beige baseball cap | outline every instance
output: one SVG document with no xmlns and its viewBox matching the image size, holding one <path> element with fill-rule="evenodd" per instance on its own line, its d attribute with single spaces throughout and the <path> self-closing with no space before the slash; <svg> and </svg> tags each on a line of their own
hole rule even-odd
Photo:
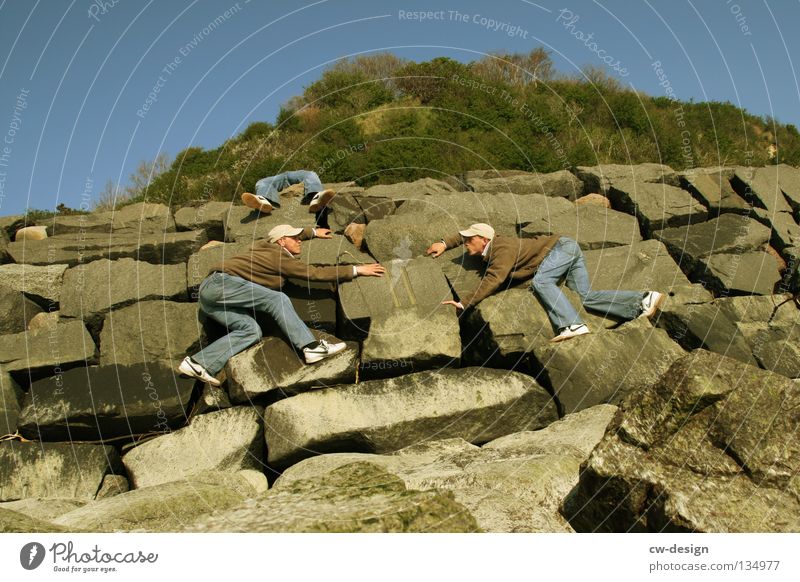
<svg viewBox="0 0 800 582">
<path fill-rule="evenodd" d="M 303 228 L 299 228 L 283 224 L 285 225 L 279 225 L 270 230 L 268 234 L 268 240 L 273 243 L 286 236 L 297 236 L 303 232 Z"/>
<path fill-rule="evenodd" d="M 463 237 L 480 236 L 492 240 L 495 235 L 495 231 L 489 224 L 482 223 L 471 224 L 468 229 L 458 232 Z"/>
</svg>

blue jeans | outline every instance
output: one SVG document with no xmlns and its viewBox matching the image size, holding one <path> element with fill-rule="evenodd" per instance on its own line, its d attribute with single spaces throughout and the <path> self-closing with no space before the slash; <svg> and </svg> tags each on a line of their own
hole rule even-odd
<svg viewBox="0 0 800 582">
<path fill-rule="evenodd" d="M 579 295 L 584 307 L 601 313 L 629 320 L 638 317 L 642 310 L 641 304 L 645 293 L 634 291 L 591 291 L 589 278 L 582 253 L 576 241 L 567 237 L 561 237 L 547 255 L 539 267 L 531 283 L 531 289 L 543 305 L 551 322 L 557 330 L 570 326 L 584 323 L 577 312 L 558 286 L 561 277 L 565 277 L 567 286 Z"/>
<path fill-rule="evenodd" d="M 316 172 L 302 170 L 281 173 L 275 176 L 267 177 L 260 180 L 255 184 L 256 194 L 266 197 L 275 208 L 280 207 L 280 199 L 279 192 L 291 185 L 302 182 L 304 185 L 304 200 L 311 197 L 324 189 Z"/>
<path fill-rule="evenodd" d="M 232 356 L 242 351 L 260 340 L 262 336 L 261 329 L 252 314 L 253 309 L 265 312 L 272 316 L 292 344 L 298 349 L 316 341 L 306 325 L 297 314 L 287 295 L 232 275 L 218 272 L 206 277 L 199 289 L 199 307 L 202 312 L 228 328 L 229 334 L 215 341 L 191 357 L 212 375 L 218 373 Z"/>
</svg>

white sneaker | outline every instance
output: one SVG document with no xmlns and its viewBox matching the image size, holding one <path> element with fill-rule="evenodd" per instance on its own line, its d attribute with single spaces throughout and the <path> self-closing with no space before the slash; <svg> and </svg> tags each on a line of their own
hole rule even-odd
<svg viewBox="0 0 800 582">
<path fill-rule="evenodd" d="M 344 342 L 331 344 L 324 340 L 319 340 L 319 345 L 315 348 L 303 348 L 306 363 L 311 364 L 319 361 L 325 358 L 330 357 L 342 351 L 346 348 L 346 344 Z"/>
<path fill-rule="evenodd" d="M 315 213 L 327 206 L 336 194 L 333 190 L 327 189 L 314 194 L 316 195 L 310 200 L 309 211 L 311 213 Z"/>
<path fill-rule="evenodd" d="M 582 335 L 588 334 L 591 332 L 585 324 L 576 324 L 578 325 L 573 325 L 563 328 L 558 335 L 550 340 L 551 343 L 556 343 Z"/>
<path fill-rule="evenodd" d="M 660 293 L 661 292 L 649 291 L 642 300 L 641 308 L 642 306 L 642 311 L 639 317 L 652 318 L 659 309 L 665 298 L 664 294 Z"/>
<path fill-rule="evenodd" d="M 191 360 L 191 359 L 188 355 L 181 363 L 177 369 L 184 375 L 198 379 L 213 386 L 220 386 L 220 381 L 209 374 L 203 367 Z"/>
<path fill-rule="evenodd" d="M 263 196 L 246 192 L 242 194 L 241 199 L 246 206 L 256 210 L 263 214 L 270 214 L 274 208 L 271 204 L 268 199 Z"/>
</svg>

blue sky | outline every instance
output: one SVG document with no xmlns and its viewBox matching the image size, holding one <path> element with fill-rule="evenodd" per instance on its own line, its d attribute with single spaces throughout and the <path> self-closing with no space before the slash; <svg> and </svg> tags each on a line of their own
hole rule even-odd
<svg viewBox="0 0 800 582">
<path fill-rule="evenodd" d="M 550 51 L 560 73 L 574 73 L 587 64 L 601 66 L 625 84 L 654 95 L 664 95 L 668 86 L 679 99 L 731 101 L 753 113 L 800 126 L 800 91 L 792 55 L 800 55 L 800 41 L 793 29 L 800 21 L 800 1 L 743 0 L 549 1 L 506 0 L 488 1 L 316 1 L 200 0 L 169 3 L 141 0 L 0 0 L 0 215 L 20 213 L 26 208 L 53 209 L 60 201 L 73 208 L 100 193 L 108 179 L 124 183 L 141 159 L 153 159 L 161 150 L 171 155 L 191 145 L 213 148 L 257 120 L 274 121 L 280 106 L 320 76 L 326 66 L 343 56 L 387 50 L 416 62 L 444 55 L 467 62 L 491 51 L 527 52 L 541 45 Z M 433 13 L 425 21 L 415 18 L 419 10 Z M 655 61 L 661 62 L 661 78 L 654 71 Z"/>
</svg>

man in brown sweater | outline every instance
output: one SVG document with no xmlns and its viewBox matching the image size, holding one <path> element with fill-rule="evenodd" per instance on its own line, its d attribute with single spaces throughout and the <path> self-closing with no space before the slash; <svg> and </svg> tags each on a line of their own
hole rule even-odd
<svg viewBox="0 0 800 582">
<path fill-rule="evenodd" d="M 526 239 L 497 235 L 489 224 L 479 223 L 432 244 L 427 250 L 427 254 L 438 257 L 446 250 L 463 244 L 470 256 L 480 255 L 487 264 L 486 272 L 479 285 L 458 302 L 450 300 L 442 303 L 453 305 L 462 310 L 473 307 L 496 290 L 507 280 L 524 280 L 532 278 L 531 288 L 544 307 L 552 324 L 559 333 L 550 341 L 557 342 L 589 333 L 589 329 L 559 287 L 558 282 L 565 277 L 567 286 L 580 296 L 583 306 L 601 313 L 627 319 L 633 319 L 640 316 L 653 317 L 665 298 L 660 292 L 614 291 L 591 291 L 588 273 L 580 248 L 574 239 L 557 235 L 542 236 Z"/>
<path fill-rule="evenodd" d="M 234 256 L 213 267 L 210 274 L 201 284 L 199 290 L 199 307 L 202 312 L 228 328 L 230 333 L 214 342 L 196 354 L 183 360 L 179 367 L 179 372 L 216 386 L 219 382 L 214 376 L 223 368 L 228 359 L 261 339 L 262 332 L 252 314 L 255 309 L 270 314 L 295 348 L 302 353 L 308 364 L 327 358 L 345 349 L 345 343 L 330 344 L 324 340 L 317 341 L 295 311 L 288 297 L 280 290 L 288 277 L 313 281 L 348 281 L 358 276 L 382 276 L 386 270 L 377 263 L 354 266 L 311 267 L 299 260 L 301 241 L 313 238 L 331 238 L 330 229 L 295 228 L 289 225 L 280 225 L 271 230 L 266 240 L 257 240 L 247 252 Z"/>
</svg>

